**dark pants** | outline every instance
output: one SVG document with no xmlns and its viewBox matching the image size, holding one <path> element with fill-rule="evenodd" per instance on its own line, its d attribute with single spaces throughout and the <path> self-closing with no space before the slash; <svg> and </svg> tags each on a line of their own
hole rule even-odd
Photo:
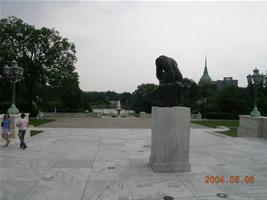
<svg viewBox="0 0 267 200">
<path fill-rule="evenodd" d="M 26 130 L 19 130 L 19 134 L 18 135 L 20 139 L 20 147 L 22 148 L 27 147 L 27 146 L 24 141 L 24 137 L 25 137 Z"/>
</svg>

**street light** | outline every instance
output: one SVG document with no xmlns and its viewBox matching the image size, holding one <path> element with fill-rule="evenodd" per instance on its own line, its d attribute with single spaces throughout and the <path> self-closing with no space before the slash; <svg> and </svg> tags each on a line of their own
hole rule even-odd
<svg viewBox="0 0 267 200">
<path fill-rule="evenodd" d="M 12 85 L 12 92 L 11 103 L 11 107 L 7 110 L 8 114 L 18 114 L 19 112 L 15 105 L 15 90 L 16 82 L 20 81 L 23 77 L 23 75 L 24 69 L 18 66 L 17 62 L 16 61 L 12 61 L 10 67 L 7 65 L 4 66 L 3 70 L 3 74 L 6 79 L 10 80 L 10 81 Z"/>
<path fill-rule="evenodd" d="M 258 69 L 256 67 L 253 71 L 253 75 L 250 75 L 250 73 L 247 77 L 248 85 L 249 85 L 253 86 L 254 90 L 254 105 L 253 109 L 250 113 L 250 116 L 253 117 L 260 117 L 261 115 L 259 111 L 258 112 L 257 103 L 257 88 L 263 83 L 265 76 L 262 74 L 260 74 Z"/>
<path fill-rule="evenodd" d="M 202 119 L 205 119 L 206 117 L 206 105 L 207 101 L 206 98 L 201 97 L 197 102 L 197 104 L 201 106 L 201 109 L 203 114 Z M 203 107 L 203 111 L 202 109 Z"/>
</svg>

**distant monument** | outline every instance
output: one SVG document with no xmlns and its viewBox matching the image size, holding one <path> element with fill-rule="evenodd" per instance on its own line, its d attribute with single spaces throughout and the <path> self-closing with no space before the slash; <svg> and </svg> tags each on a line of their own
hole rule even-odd
<svg viewBox="0 0 267 200">
<path fill-rule="evenodd" d="M 181 73 L 175 60 L 169 57 L 163 55 L 159 57 L 158 57 L 155 62 L 156 66 L 156 77 L 157 77 L 159 81 L 159 85 L 153 92 L 146 96 L 146 98 L 153 106 L 166 107 L 178 106 L 181 102 L 181 97 L 180 97 L 182 89 L 182 83 L 183 77 Z"/>
<path fill-rule="evenodd" d="M 119 99 L 117 102 L 117 108 L 116 108 L 118 116 L 120 115 L 121 108 L 121 104 Z"/>
<path fill-rule="evenodd" d="M 152 123 L 151 146 L 150 165 L 155 172 L 186 172 L 192 170 L 189 161 L 189 145 L 190 123 L 190 108 L 182 107 L 177 106 L 181 104 L 182 88 L 182 83 L 183 77 L 175 60 L 166 56 L 161 56 L 156 59 L 156 75 L 159 81 L 159 85 L 152 93 L 147 96 L 148 101 L 153 105 L 152 110 Z"/>
</svg>

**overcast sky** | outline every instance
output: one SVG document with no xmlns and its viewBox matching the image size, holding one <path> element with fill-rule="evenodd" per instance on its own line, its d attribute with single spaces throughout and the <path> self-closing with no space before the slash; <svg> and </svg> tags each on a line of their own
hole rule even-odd
<svg viewBox="0 0 267 200">
<path fill-rule="evenodd" d="M 161 55 L 166 55 L 175 59 L 183 76 L 198 82 L 203 73 L 205 54 L 207 54 L 209 74 L 213 80 L 223 79 L 227 75 L 239 80 L 239 86 L 247 86 L 246 77 L 256 67 L 265 75 L 267 68 L 267 2 L 142 2 L 133 2 L 125 1 L 121 2 L 65 1 L 1 1 L 1 18 L 13 15 L 37 27 L 53 27 L 60 32 L 62 36 L 75 43 L 76 47 L 78 60 L 76 68 L 80 78 L 80 88 L 85 91 L 105 91 L 110 90 L 118 92 L 128 91 L 133 92 L 140 83 L 158 83 L 155 74 L 155 59 Z"/>
</svg>

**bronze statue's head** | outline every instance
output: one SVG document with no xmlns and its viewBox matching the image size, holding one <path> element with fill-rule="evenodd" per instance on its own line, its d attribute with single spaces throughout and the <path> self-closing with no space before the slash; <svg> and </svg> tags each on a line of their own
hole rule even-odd
<svg viewBox="0 0 267 200">
<path fill-rule="evenodd" d="M 181 73 L 178 68 L 178 66 L 175 60 L 169 57 L 162 55 L 158 57 L 155 62 L 156 66 L 156 75 L 160 83 L 169 83 L 178 82 L 182 80 L 183 78 Z"/>
</svg>

